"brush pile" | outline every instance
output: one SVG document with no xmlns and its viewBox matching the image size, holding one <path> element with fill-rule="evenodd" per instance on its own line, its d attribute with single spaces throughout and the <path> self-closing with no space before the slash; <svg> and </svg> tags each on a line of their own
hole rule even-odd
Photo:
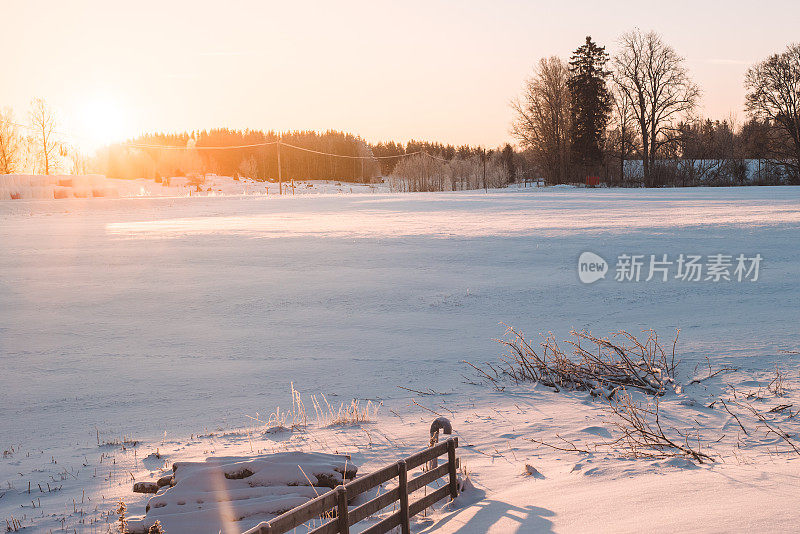
<svg viewBox="0 0 800 534">
<path fill-rule="evenodd" d="M 642 342 L 626 331 L 616 332 L 609 338 L 598 338 L 585 331 L 572 331 L 566 343 L 573 349 L 569 355 L 560 347 L 552 334 L 545 337 L 539 348 L 534 348 L 519 332 L 509 327 L 506 331 L 504 339 L 497 340 L 509 349 L 501 358 L 500 364 L 487 364 L 488 370 L 475 367 L 481 374 L 497 385 L 500 378 L 506 376 L 517 382 L 537 382 L 555 389 L 579 390 L 588 391 L 593 395 L 611 399 L 623 388 L 636 389 L 659 397 L 670 390 L 680 390 L 674 379 L 676 365 L 675 356 L 676 335 L 670 352 L 664 351 L 655 332 L 651 330 L 644 331 L 648 337 Z"/>
</svg>

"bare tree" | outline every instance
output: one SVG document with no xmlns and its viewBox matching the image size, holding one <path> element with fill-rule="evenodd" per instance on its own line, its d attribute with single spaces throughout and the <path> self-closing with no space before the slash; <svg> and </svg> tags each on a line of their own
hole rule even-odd
<svg viewBox="0 0 800 534">
<path fill-rule="evenodd" d="M 433 158 L 423 153 L 404 158 L 396 165 L 392 175 L 392 188 L 396 191 L 428 192 L 445 190 L 444 183 L 447 176 L 447 163 L 438 158 Z"/>
<path fill-rule="evenodd" d="M 611 150 L 618 154 L 619 162 L 619 171 L 618 180 L 621 185 L 625 180 L 625 163 L 629 154 L 633 153 L 636 147 L 633 133 L 636 127 L 631 100 L 627 94 L 620 90 L 619 84 L 613 84 L 611 94 L 611 117 L 610 130 L 607 140 L 611 146 Z"/>
<path fill-rule="evenodd" d="M 777 127 L 788 139 L 789 143 L 778 143 L 773 146 L 773 152 L 778 158 L 781 164 L 793 171 L 795 183 L 800 183 L 800 44 L 792 44 L 782 53 L 773 55 L 750 68 L 746 74 L 745 85 L 748 92 L 746 96 L 746 109 L 753 117 L 766 120 Z"/>
<path fill-rule="evenodd" d="M 31 103 L 30 120 L 33 133 L 31 137 L 39 163 L 43 168 L 45 174 L 49 175 L 54 167 L 57 167 L 57 158 L 61 149 L 61 144 L 58 140 L 55 133 L 56 125 L 56 118 L 54 112 L 42 98 L 35 98 Z"/>
<path fill-rule="evenodd" d="M 254 179 L 257 177 L 258 167 L 257 163 L 254 157 L 250 156 L 249 158 L 242 160 L 239 166 L 239 170 L 240 176 L 247 178 Z"/>
<path fill-rule="evenodd" d="M 77 148 L 72 148 L 69 152 L 69 158 L 72 163 L 72 173 L 75 175 L 83 175 L 87 174 L 88 164 L 88 159 L 86 155 Z"/>
<path fill-rule="evenodd" d="M 20 156 L 21 140 L 16 126 L 13 120 L 13 113 L 10 108 L 6 108 L 0 111 L 0 174 L 14 174 L 20 168 Z"/>
<path fill-rule="evenodd" d="M 527 80 L 522 97 L 511 103 L 516 115 L 512 128 L 512 133 L 520 142 L 523 147 L 530 149 L 536 164 L 549 181 L 559 183 L 566 182 L 569 174 L 570 152 L 569 132 L 570 128 L 570 94 L 568 86 L 569 74 L 568 67 L 564 61 L 557 57 L 541 59 L 532 77 Z"/>
<path fill-rule="evenodd" d="M 458 155 L 449 160 L 424 154 L 418 154 L 403 158 L 395 167 L 390 178 L 390 185 L 393 191 L 409 192 L 430 191 L 466 190 L 487 187 L 502 187 L 508 184 L 508 168 L 499 150 L 492 150 L 485 161 L 477 154 L 462 156 Z"/>
<path fill-rule="evenodd" d="M 700 96 L 700 90 L 691 80 L 684 65 L 684 58 L 678 55 L 672 47 L 664 43 L 656 32 L 643 33 L 637 29 L 623 35 L 620 40 L 621 51 L 614 57 L 614 80 L 620 92 L 629 98 L 641 138 L 644 179 L 648 186 L 654 185 L 653 170 L 657 154 L 664 145 L 672 142 L 678 121 L 690 113 L 696 106 Z"/>
</svg>

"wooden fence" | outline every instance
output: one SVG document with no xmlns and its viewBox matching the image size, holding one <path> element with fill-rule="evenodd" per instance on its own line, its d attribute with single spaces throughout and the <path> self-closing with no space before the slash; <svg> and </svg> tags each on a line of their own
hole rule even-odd
<svg viewBox="0 0 800 534">
<path fill-rule="evenodd" d="M 363 477 L 358 478 L 325 493 L 269 521 L 261 523 L 243 534 L 282 534 L 314 519 L 330 520 L 309 531 L 314 534 L 349 534 L 349 527 L 399 501 L 399 510 L 364 530 L 362 534 L 383 534 L 399 525 L 404 534 L 408 534 L 410 518 L 448 496 L 453 500 L 458 494 L 456 449 L 458 445 L 458 438 L 451 438 L 438 444 Z M 398 477 L 398 486 L 352 509 L 348 509 L 348 500 Z M 409 494 L 445 476 L 449 476 L 448 484 L 413 502 L 409 503 Z M 407 472 L 447 454 L 447 461 L 410 480 Z"/>
</svg>

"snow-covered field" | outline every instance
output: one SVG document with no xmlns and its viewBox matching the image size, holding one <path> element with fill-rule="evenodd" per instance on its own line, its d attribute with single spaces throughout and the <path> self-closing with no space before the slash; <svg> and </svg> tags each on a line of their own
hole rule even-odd
<svg viewBox="0 0 800 534">
<path fill-rule="evenodd" d="M 148 179 L 124 179 L 108 178 L 102 175 L 0 175 L 0 200 L 43 200 L 81 198 L 225 196 L 264 196 L 280 194 L 281 186 L 278 182 L 257 181 L 249 178 L 236 178 L 209 174 L 193 178 L 183 177 L 169 177 L 159 181 Z M 311 180 L 307 181 L 284 182 L 284 195 L 376 193 L 389 191 L 385 183 L 367 184 L 328 180 Z"/>
<path fill-rule="evenodd" d="M 785 442 L 746 413 L 706 407 L 718 398 L 746 400 L 763 412 L 782 404 L 793 406 L 767 416 L 797 443 L 800 426 L 800 307 L 800 188 L 762 188 L 638 190 L 536 188 L 483 192 L 406 194 L 64 199 L 0 201 L 0 450 L 0 527 L 13 516 L 32 531 L 106 532 L 118 498 L 124 499 L 131 514 L 143 514 L 146 497 L 130 492 L 133 481 L 152 480 L 173 461 L 290 450 L 349 453 L 365 473 L 427 445 L 427 428 L 435 412 L 450 417 L 461 442 L 460 457 L 475 487 L 449 506 L 414 522 L 424 532 L 705 531 L 793 531 L 799 519 L 800 461 Z M 604 451 L 590 455 L 552 450 L 527 438 L 559 444 L 557 435 L 588 447 L 615 434 L 604 403 L 580 392 L 554 392 L 542 386 L 508 384 L 497 392 L 462 361 L 495 361 L 501 353 L 502 321 L 533 337 L 551 331 L 562 340 L 574 327 L 599 335 L 652 328 L 667 340 L 680 328 L 678 380 L 684 388 L 663 398 L 662 411 L 670 428 L 700 428 L 703 448 L 713 452 L 716 462 L 699 466 L 683 460 L 630 460 Z M 614 264 L 620 254 L 763 256 L 757 281 L 615 281 Z M 291 382 L 311 407 L 311 396 L 323 394 L 335 405 L 355 398 L 383 403 L 374 421 L 353 426 L 319 428 L 312 416 L 309 427 L 292 433 L 266 434 L 254 420 L 291 406 Z M 587 286 L 578 280 L 577 261 L 583 251 L 598 253 L 611 264 L 607 278 Z M 767 390 L 777 368 L 784 377 L 785 395 L 777 398 Z M 737 368 L 692 385 L 691 379 L 709 375 L 709 369 Z M 231 528 L 240 529 L 265 518 L 255 515 Z M 524 475 L 528 463 L 543 476 Z"/>
</svg>

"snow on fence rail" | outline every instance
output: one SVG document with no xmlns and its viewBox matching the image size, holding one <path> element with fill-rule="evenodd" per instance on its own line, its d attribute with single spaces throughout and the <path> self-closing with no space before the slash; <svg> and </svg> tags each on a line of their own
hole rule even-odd
<svg viewBox="0 0 800 534">
<path fill-rule="evenodd" d="M 400 510 L 364 530 L 361 534 L 383 534 L 400 525 L 403 534 L 410 533 L 410 518 L 447 497 L 455 499 L 458 494 L 456 449 L 458 445 L 458 438 L 451 438 L 363 477 L 355 479 L 277 517 L 248 530 L 243 534 L 283 534 L 313 519 L 332 516 L 331 512 L 335 511 L 335 517 L 309 532 L 315 534 L 349 534 L 350 527 L 398 501 Z M 395 478 L 399 486 L 349 510 L 347 501 Z M 409 504 L 410 494 L 445 476 L 449 476 L 448 484 Z M 408 471 L 447 454 L 448 461 L 412 479 L 408 480 Z"/>
</svg>

